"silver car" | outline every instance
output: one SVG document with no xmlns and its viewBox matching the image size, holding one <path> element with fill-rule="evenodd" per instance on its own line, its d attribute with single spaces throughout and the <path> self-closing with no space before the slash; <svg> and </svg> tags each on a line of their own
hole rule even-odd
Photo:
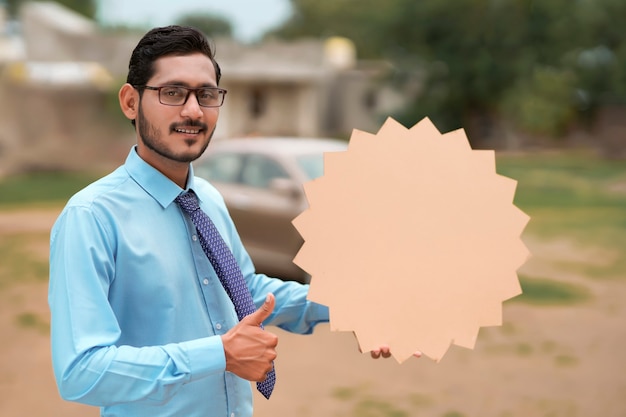
<svg viewBox="0 0 626 417">
<path fill-rule="evenodd" d="M 255 138 L 227 139 L 212 143 L 203 157 L 194 163 L 195 174 L 210 181 L 222 194 L 243 242 L 255 265 L 257 272 L 289 280 L 308 282 L 309 276 L 292 261 L 304 241 L 291 222 L 308 206 L 302 184 L 323 174 L 323 153 L 328 152 L 343 151 L 347 149 L 347 142 L 338 139 L 253 137 Z"/>
</svg>

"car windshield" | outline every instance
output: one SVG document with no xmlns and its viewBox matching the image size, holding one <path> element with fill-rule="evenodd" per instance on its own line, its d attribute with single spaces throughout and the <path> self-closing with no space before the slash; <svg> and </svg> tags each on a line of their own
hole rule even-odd
<svg viewBox="0 0 626 417">
<path fill-rule="evenodd" d="M 299 166 L 309 179 L 310 180 L 317 178 L 323 175 L 323 155 L 321 152 L 320 154 L 302 155 L 297 157 L 297 162 Z"/>
</svg>

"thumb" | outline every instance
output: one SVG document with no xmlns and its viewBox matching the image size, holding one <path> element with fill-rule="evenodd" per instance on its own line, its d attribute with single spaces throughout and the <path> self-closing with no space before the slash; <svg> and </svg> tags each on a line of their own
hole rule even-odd
<svg viewBox="0 0 626 417">
<path fill-rule="evenodd" d="M 272 293 L 268 293 L 265 301 L 263 305 L 257 310 L 253 313 L 244 318 L 247 324 L 255 326 L 260 326 L 264 320 L 268 318 L 274 310 L 275 304 L 275 297 Z"/>
</svg>

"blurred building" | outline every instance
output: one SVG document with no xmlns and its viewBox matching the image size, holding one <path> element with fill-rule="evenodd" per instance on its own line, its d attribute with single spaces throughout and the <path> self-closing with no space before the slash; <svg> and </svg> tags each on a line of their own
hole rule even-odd
<svg viewBox="0 0 626 417">
<path fill-rule="evenodd" d="M 250 135 L 313 136 L 346 136 L 355 128 L 368 131 L 376 131 L 380 125 L 380 117 L 401 104 L 400 97 L 389 87 L 380 81 L 388 69 L 384 62 L 364 63 L 357 61 L 353 44 L 345 39 L 334 38 L 324 42 L 313 40 L 302 40 L 287 42 L 275 40 L 252 46 L 239 44 L 229 39 L 216 40 L 217 58 L 223 70 L 222 86 L 228 90 L 227 99 L 221 114 L 218 134 L 226 137 Z"/>
<path fill-rule="evenodd" d="M 127 152 L 130 141 L 110 140 L 119 134 L 119 130 L 111 129 L 111 123 L 105 116 L 106 95 L 113 84 L 112 75 L 97 58 L 106 57 L 102 52 L 95 56 L 86 55 L 83 51 L 103 50 L 90 42 L 98 36 L 94 23 L 52 2 L 44 3 L 28 3 L 20 10 L 20 19 L 16 21 L 5 20 L 3 38 L 14 46 L 12 53 L 2 55 L 0 62 L 2 73 L 0 87 L 0 174 L 21 171 L 79 169 L 104 167 L 120 156 L 122 147 Z"/>
<path fill-rule="evenodd" d="M 107 94 L 115 93 L 125 77 L 130 53 L 142 34 L 103 32 L 95 23 L 54 2 L 26 2 L 20 11 L 19 28 L 20 37 L 19 46 L 7 52 L 0 48 L 0 63 L 3 73 L 0 123 L 3 127 L 0 137 L 0 172 L 24 169 L 81 169 L 89 161 L 84 155 L 98 155 L 107 152 L 106 144 L 127 149 L 129 141 L 113 138 L 122 135 L 131 140 L 134 134 L 129 123 L 125 129 L 112 129 L 105 110 Z M 332 38 L 328 40 L 270 41 L 257 45 L 243 45 L 231 39 L 215 39 L 217 58 L 223 73 L 221 84 L 228 92 L 215 135 L 219 138 L 254 135 L 315 137 L 348 136 L 354 128 L 374 132 L 380 127 L 382 117 L 402 105 L 403 97 L 382 81 L 389 68 L 384 62 L 359 62 L 352 42 L 342 38 Z M 118 159 L 118 151 L 114 151 L 110 157 Z"/>
</svg>

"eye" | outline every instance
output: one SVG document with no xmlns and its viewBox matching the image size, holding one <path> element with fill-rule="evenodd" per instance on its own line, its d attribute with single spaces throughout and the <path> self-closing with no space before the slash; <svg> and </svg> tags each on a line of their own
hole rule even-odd
<svg viewBox="0 0 626 417">
<path fill-rule="evenodd" d="M 213 89 L 202 89 L 204 90 L 199 90 L 198 93 L 199 99 L 207 100 L 211 100 L 215 99 L 218 95 L 218 94 L 217 90 Z"/>
<path fill-rule="evenodd" d="M 186 91 L 184 88 L 178 87 L 163 87 L 161 90 L 161 94 L 165 96 L 174 98 L 181 97 L 185 97 L 186 95 Z"/>
</svg>

